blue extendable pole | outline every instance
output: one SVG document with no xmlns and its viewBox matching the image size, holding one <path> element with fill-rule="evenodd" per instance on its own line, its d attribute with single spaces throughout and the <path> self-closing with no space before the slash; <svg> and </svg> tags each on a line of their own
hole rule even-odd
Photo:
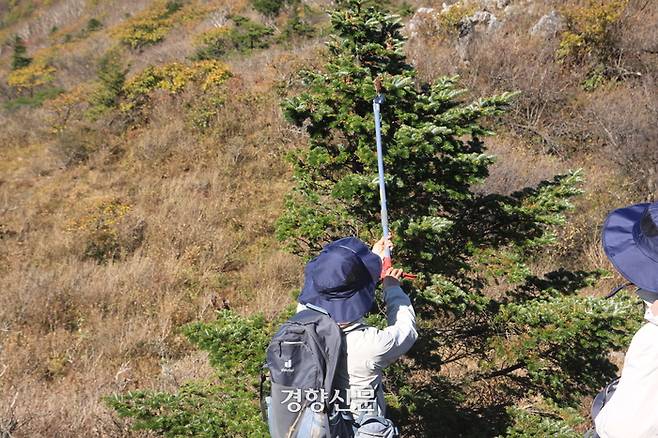
<svg viewBox="0 0 658 438">
<path fill-rule="evenodd" d="M 389 230 L 385 183 L 384 174 L 383 151 L 381 137 L 381 123 L 380 106 L 384 101 L 384 97 L 382 93 L 379 93 L 373 101 L 373 106 L 375 122 L 376 142 L 377 149 L 378 169 L 381 210 L 381 223 L 383 234 L 383 236 L 389 236 Z M 390 249 L 385 249 L 385 256 L 390 258 Z"/>
</svg>

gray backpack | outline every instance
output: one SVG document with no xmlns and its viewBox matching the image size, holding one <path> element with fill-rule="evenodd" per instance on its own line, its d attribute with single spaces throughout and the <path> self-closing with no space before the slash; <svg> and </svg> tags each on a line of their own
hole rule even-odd
<svg viewBox="0 0 658 438">
<path fill-rule="evenodd" d="M 324 309 L 308 304 L 307 309 L 297 313 L 280 327 L 267 348 L 267 361 L 264 368 L 269 370 L 270 395 L 263 398 L 263 386 L 266 380 L 265 374 L 261 375 L 261 405 L 272 438 L 312 438 L 353 437 L 351 415 L 336 411 L 330 403 L 333 393 L 334 376 L 338 366 L 345 366 L 344 341 L 342 331 Z"/>
<path fill-rule="evenodd" d="M 599 392 L 593 400 L 590 412 L 590 416 L 593 423 L 596 418 L 606 403 L 611 399 L 615 392 L 620 379 L 619 377 L 615 379 Z M 596 431 L 594 426 L 585 433 L 584 438 L 600 438 Z"/>
<path fill-rule="evenodd" d="M 332 403 L 334 377 L 338 367 L 347 367 L 346 360 L 344 334 L 324 309 L 306 303 L 307 309 L 297 313 L 282 325 L 272 339 L 267 349 L 267 359 L 263 370 L 269 370 L 270 396 L 264 396 L 267 377 L 265 372 L 261 374 L 261 408 L 272 438 L 397 438 L 397 430 L 390 420 L 376 415 L 361 416 L 355 421 L 345 404 Z"/>
<path fill-rule="evenodd" d="M 398 438 L 399 436 L 397 428 L 394 425 L 392 421 L 384 417 L 373 414 L 366 414 L 360 416 L 356 421 L 354 438 Z"/>
</svg>

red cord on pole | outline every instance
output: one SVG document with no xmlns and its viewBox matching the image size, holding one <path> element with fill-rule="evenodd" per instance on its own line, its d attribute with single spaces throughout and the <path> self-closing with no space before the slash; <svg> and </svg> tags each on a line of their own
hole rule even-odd
<svg viewBox="0 0 658 438">
<path fill-rule="evenodd" d="M 388 257 L 384 257 L 382 265 L 381 279 L 382 279 L 386 276 L 386 272 L 391 268 L 393 267 L 392 260 L 390 256 L 386 256 Z M 409 273 L 403 272 L 402 277 L 402 278 L 410 280 L 417 278 L 417 276 Z"/>
</svg>

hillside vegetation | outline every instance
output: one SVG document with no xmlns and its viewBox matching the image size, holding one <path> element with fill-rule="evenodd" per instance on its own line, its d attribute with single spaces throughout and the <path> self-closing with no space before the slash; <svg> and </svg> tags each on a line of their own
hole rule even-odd
<svg viewBox="0 0 658 438">
<path fill-rule="evenodd" d="M 119 405 L 122 395 L 137 390 L 159 395 L 152 406 L 183 406 L 181 416 L 246 436 L 261 436 L 262 426 L 254 426 L 253 387 L 229 378 L 241 362 L 251 372 L 252 349 L 266 341 L 267 330 L 283 317 L 299 288 L 304 257 L 332 233 L 281 232 L 281 216 L 291 210 L 285 196 L 299 184 L 299 166 L 290 159 L 309 147 L 308 122 L 298 113 L 296 125 L 285 120 L 281 104 L 308 91 L 298 75 L 299 70 L 323 71 L 331 58 L 325 43 L 331 33 L 328 11 L 337 6 L 328 1 L 205 0 L 157 1 L 32 0 L 0 4 L 0 123 L 0 436 L 141 436 L 153 433 L 133 430 L 134 421 L 118 416 L 110 404 L 135 417 L 128 407 Z M 658 4 L 650 0 L 579 0 L 534 2 L 522 0 L 466 0 L 458 1 L 391 1 L 385 6 L 402 17 L 406 61 L 415 69 L 418 90 L 447 76 L 459 76 L 455 86 L 469 90 L 459 98 L 467 102 L 518 90 L 503 115 L 485 114 L 480 122 L 498 134 L 486 139 L 487 153 L 497 156 L 485 179 L 469 188 L 475 195 L 509 195 L 571 170 L 582 169 L 581 195 L 569 199 L 575 208 L 568 213 L 551 246 L 527 255 L 490 252 L 475 255 L 491 274 L 483 295 L 498 299 L 517 280 L 565 269 L 598 273 L 581 284 L 580 296 L 600 296 L 618 281 L 600 248 L 598 230 L 607 211 L 625 204 L 655 199 L 658 183 L 658 87 Z M 455 360 L 455 365 L 442 367 L 434 396 L 460 408 L 446 430 L 420 426 L 408 429 L 408 436 L 451 436 L 462 432 L 465 408 L 477 418 L 478 396 L 498 414 L 496 393 L 485 386 L 461 393 L 448 383 L 469 373 L 475 362 Z M 538 426 L 533 412 L 549 412 L 574 431 L 582 432 L 589 398 L 583 393 L 566 412 L 540 400 L 527 411 L 496 419 L 498 430 L 513 436 L 525 436 L 523 430 Z M 426 418 L 421 403 L 408 393 L 422 382 L 424 369 L 411 359 L 390 380 L 401 395 L 399 406 L 414 400 L 416 412 L 397 411 L 403 425 Z M 249 348 L 216 352 L 218 340 L 230 339 L 237 330 L 253 342 Z M 365 198 L 353 224 L 371 226 L 375 215 Z M 173 425 L 155 416 L 146 418 L 148 428 L 172 433 Z M 227 407 L 223 390 L 234 383 L 247 389 Z M 217 403 L 192 414 L 199 394 L 214 394 Z M 411 369 L 414 375 L 411 387 L 400 374 Z M 213 328 L 204 338 L 197 328 Z M 236 417 L 222 417 L 231 408 Z"/>
</svg>

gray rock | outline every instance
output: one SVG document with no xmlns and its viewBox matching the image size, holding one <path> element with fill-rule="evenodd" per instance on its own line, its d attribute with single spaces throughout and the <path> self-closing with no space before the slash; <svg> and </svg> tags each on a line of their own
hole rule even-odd
<svg viewBox="0 0 658 438">
<path fill-rule="evenodd" d="M 460 2 L 460 0 L 447 0 L 442 3 L 442 12 L 444 12 L 455 4 Z"/>
<path fill-rule="evenodd" d="M 475 26 L 482 26 L 486 32 L 490 32 L 494 31 L 499 28 L 501 24 L 498 20 L 495 15 L 487 11 L 476 11 L 473 15 L 465 19 L 469 21 Z"/>
<path fill-rule="evenodd" d="M 428 28 L 433 29 L 436 27 L 435 15 L 436 15 L 434 8 L 421 7 L 417 10 L 407 24 L 406 29 L 408 36 L 412 39 L 418 36 L 418 35 L 423 29 L 427 30 Z"/>
<path fill-rule="evenodd" d="M 549 13 L 549 14 L 542 16 L 534 26 L 530 30 L 530 35 L 546 38 L 553 38 L 565 28 L 566 23 L 564 17 L 562 16 L 554 10 Z"/>
<path fill-rule="evenodd" d="M 481 5 L 483 9 L 488 10 L 503 9 L 510 4 L 510 0 L 481 0 Z"/>
<path fill-rule="evenodd" d="M 468 49 L 475 35 L 485 35 L 496 31 L 502 24 L 496 17 L 495 15 L 487 11 L 476 11 L 474 14 L 462 20 L 457 45 L 457 52 L 464 61 L 468 56 Z"/>
<path fill-rule="evenodd" d="M 495 31 L 501 26 L 501 22 L 497 19 L 495 15 L 487 11 L 476 11 L 474 14 L 463 19 L 461 25 L 459 39 L 470 38 L 475 33 L 490 33 Z"/>
</svg>

